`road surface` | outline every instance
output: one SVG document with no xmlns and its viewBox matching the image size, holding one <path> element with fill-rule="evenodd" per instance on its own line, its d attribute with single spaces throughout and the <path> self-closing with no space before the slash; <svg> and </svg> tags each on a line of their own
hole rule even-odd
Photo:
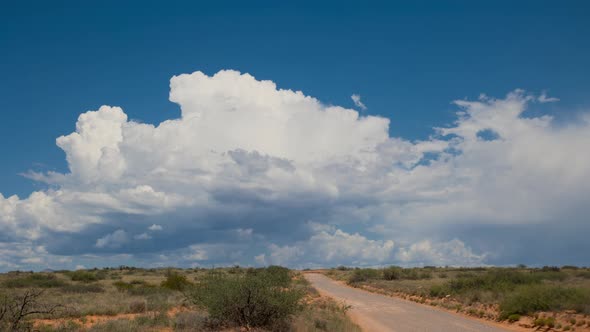
<svg viewBox="0 0 590 332">
<path fill-rule="evenodd" d="M 352 307 L 349 312 L 355 321 L 364 331 L 375 332 L 387 331 L 406 332 L 426 331 L 431 332 L 502 332 L 511 331 L 483 322 L 408 301 L 365 291 L 343 285 L 321 274 L 313 273 L 308 273 L 304 275 L 319 292 L 338 301 L 343 301 Z"/>
</svg>

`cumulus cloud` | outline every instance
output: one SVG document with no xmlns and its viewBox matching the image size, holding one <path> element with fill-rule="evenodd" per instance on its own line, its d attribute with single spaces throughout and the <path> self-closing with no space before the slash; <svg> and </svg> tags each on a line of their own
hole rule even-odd
<svg viewBox="0 0 590 332">
<path fill-rule="evenodd" d="M 116 264 L 195 264 L 218 263 L 314 265 L 360 264 L 484 264 L 494 256 L 495 262 L 516 263 L 490 254 L 498 251 L 499 242 L 468 233 L 470 229 L 496 230 L 515 225 L 529 233 L 559 222 L 566 233 L 588 226 L 585 218 L 590 212 L 585 198 L 590 191 L 590 156 L 585 152 L 590 141 L 590 115 L 584 112 L 576 122 L 558 124 L 551 116 L 530 116 L 526 108 L 551 99 L 544 94 L 538 97 L 518 89 L 499 99 L 482 95 L 478 100 L 456 100 L 457 114 L 454 124 L 435 129 L 428 139 L 414 141 L 389 136 L 389 119 L 377 116 L 363 116 L 354 110 L 325 104 L 298 91 L 279 89 L 273 82 L 256 80 L 253 76 L 233 71 L 221 71 L 211 76 L 198 72 L 172 77 L 170 84 L 170 100 L 180 105 L 181 117 L 153 125 L 129 120 L 122 108 L 107 106 L 80 114 L 74 132 L 57 138 L 57 144 L 66 154 L 69 173 L 26 173 L 29 178 L 48 184 L 48 188 L 24 198 L 0 195 L 0 243 L 15 243 L 22 247 L 44 247 L 46 257 L 68 257 L 89 267 L 98 261 Z M 0 270 L 35 265 L 34 260 L 13 254 L 0 261 Z M 561 255 L 568 250 L 555 246 L 553 250 Z M 157 233 L 159 241 L 147 241 Z M 587 244 L 580 242 L 579 247 L 590 250 Z M 523 250 L 533 251 L 537 244 Z"/>
<path fill-rule="evenodd" d="M 362 110 L 367 110 L 367 108 L 365 104 L 361 101 L 361 96 L 357 94 L 353 94 L 352 93 L 351 98 L 353 101 L 354 105 L 358 107 Z"/>
<path fill-rule="evenodd" d="M 112 233 L 100 238 L 96 240 L 95 246 L 98 248 L 118 248 L 128 242 L 128 237 L 127 233 L 123 230 L 117 230 Z"/>
<path fill-rule="evenodd" d="M 163 230 L 163 227 L 161 225 L 153 224 L 147 228 L 151 231 L 159 231 Z"/>
</svg>

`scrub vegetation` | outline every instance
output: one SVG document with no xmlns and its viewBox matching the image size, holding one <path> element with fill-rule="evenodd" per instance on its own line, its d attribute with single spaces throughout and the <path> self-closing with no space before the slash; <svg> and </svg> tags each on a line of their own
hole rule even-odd
<svg viewBox="0 0 590 332">
<path fill-rule="evenodd" d="M 534 328 L 544 326 L 559 330 L 567 327 L 580 331 L 590 329 L 590 269 L 572 266 L 556 267 L 530 268 L 523 266 L 512 268 L 453 268 L 445 267 L 402 268 L 395 266 L 377 269 L 365 268 L 348 268 L 342 266 L 326 271 L 327 276 L 347 282 L 349 285 L 384 294 L 399 296 L 412 301 L 435 306 L 481 318 L 508 322 Z M 577 327 L 571 324 L 571 319 L 584 322 Z"/>
<path fill-rule="evenodd" d="M 0 331 L 190 331 L 360 331 L 346 316 L 347 308 L 319 295 L 298 272 L 276 266 L 265 268 L 242 268 L 237 266 L 229 268 L 203 269 L 142 269 L 127 267 L 74 271 L 56 271 L 35 273 L 18 271 L 0 274 Z"/>
</svg>

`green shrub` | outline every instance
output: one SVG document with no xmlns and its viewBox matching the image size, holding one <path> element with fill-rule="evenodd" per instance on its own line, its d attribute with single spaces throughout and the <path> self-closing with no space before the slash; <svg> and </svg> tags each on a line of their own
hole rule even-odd
<svg viewBox="0 0 590 332">
<path fill-rule="evenodd" d="M 403 269 L 402 272 L 402 279 L 415 280 L 421 279 L 420 278 L 420 277 L 417 270 L 415 269 Z"/>
<path fill-rule="evenodd" d="M 449 291 L 447 287 L 443 285 L 433 285 L 430 287 L 429 294 L 430 296 L 435 297 L 441 298 L 447 295 L 448 295 Z"/>
<path fill-rule="evenodd" d="M 373 279 L 379 279 L 380 275 L 379 271 L 375 269 L 365 268 L 363 269 L 355 269 L 348 281 L 349 284 L 352 284 L 362 282 Z"/>
<path fill-rule="evenodd" d="M 521 314 L 519 315 L 531 314 L 538 311 L 550 311 L 573 310 L 586 313 L 590 313 L 590 290 L 577 288 L 568 288 L 543 284 L 533 285 L 521 286 L 506 296 L 506 297 L 500 304 L 501 318 L 504 319 L 513 314 Z"/>
<path fill-rule="evenodd" d="M 291 277 L 290 270 L 284 267 L 278 266 L 270 266 L 265 269 L 259 270 L 266 274 L 266 276 L 270 279 L 273 284 L 282 286 L 283 287 L 287 287 L 291 282 Z"/>
<path fill-rule="evenodd" d="M 258 327 L 272 327 L 283 323 L 301 308 L 300 302 L 304 294 L 299 290 L 293 289 L 290 284 L 285 285 L 284 281 L 276 275 L 278 271 L 283 271 L 276 269 L 256 269 L 249 273 L 237 274 L 212 273 L 206 276 L 198 283 L 192 287 L 187 289 L 187 296 L 193 303 L 206 309 L 210 315 L 211 319 L 228 324 L 232 324 L 249 328 Z"/>
<path fill-rule="evenodd" d="M 167 273 L 166 280 L 162 281 L 161 286 L 162 287 L 167 289 L 180 291 L 191 285 L 191 283 L 185 276 L 173 271 L 168 271 Z"/>
<path fill-rule="evenodd" d="M 402 275 L 402 268 L 395 266 L 390 266 L 392 267 L 385 268 L 383 271 L 383 279 L 386 280 L 396 280 L 401 279 Z"/>
<path fill-rule="evenodd" d="M 520 285 L 526 285 L 540 282 L 540 278 L 534 275 L 508 269 L 493 269 L 484 274 L 478 275 L 470 273 L 463 273 L 459 274 L 457 279 L 450 280 L 447 285 L 451 292 L 459 294 L 471 291 L 490 291 L 496 293 L 501 293 L 513 290 L 515 288 Z"/>
<path fill-rule="evenodd" d="M 36 273 L 21 277 L 7 280 L 3 282 L 3 286 L 7 288 L 48 288 L 61 287 L 66 285 L 66 283 L 58 279 L 55 275 L 51 274 L 42 274 Z"/>
<path fill-rule="evenodd" d="M 507 319 L 511 322 L 515 322 L 520 320 L 521 316 L 522 315 L 516 314 L 512 314 L 510 315 L 509 315 Z"/>
<path fill-rule="evenodd" d="M 71 284 L 67 284 L 69 285 L 62 286 L 61 289 L 64 293 L 101 293 L 105 291 L 105 290 L 101 285 L 97 284 L 77 284 L 73 285 Z"/>
<path fill-rule="evenodd" d="M 99 279 L 95 273 L 87 271 L 79 270 L 76 271 L 68 272 L 68 276 L 70 277 L 72 281 L 75 281 L 86 282 L 86 283 L 98 281 Z"/>
</svg>

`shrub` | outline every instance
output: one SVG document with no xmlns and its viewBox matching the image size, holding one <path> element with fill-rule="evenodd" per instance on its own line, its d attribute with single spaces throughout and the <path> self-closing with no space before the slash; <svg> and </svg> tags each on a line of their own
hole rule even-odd
<svg viewBox="0 0 590 332">
<path fill-rule="evenodd" d="M 249 328 L 254 327 L 271 327 L 284 322 L 301 308 L 300 301 L 302 299 L 303 293 L 290 287 L 290 282 L 287 286 L 276 274 L 280 269 L 257 269 L 248 273 L 235 275 L 218 273 L 212 273 L 204 277 L 201 281 L 186 292 L 188 299 L 195 304 L 204 307 L 208 311 L 211 318 L 220 322 L 242 326 Z"/>
<path fill-rule="evenodd" d="M 61 289 L 64 293 L 101 293 L 105 291 L 103 287 L 101 285 L 97 284 L 78 284 L 74 285 L 68 284 L 69 285 L 62 286 Z"/>
<path fill-rule="evenodd" d="M 75 281 L 86 282 L 86 283 L 98 281 L 99 279 L 95 273 L 89 272 L 90 271 L 76 270 L 78 271 L 69 272 L 68 274 L 72 281 Z"/>
<path fill-rule="evenodd" d="M 42 274 L 36 273 L 26 276 L 7 280 L 3 282 L 3 286 L 7 288 L 48 288 L 61 287 L 66 285 L 63 281 L 58 279 L 55 275 L 49 274 Z"/>
<path fill-rule="evenodd" d="M 139 301 L 134 301 L 129 304 L 129 312 L 134 313 L 142 313 L 146 311 L 146 302 L 141 300 L 137 300 Z"/>
<path fill-rule="evenodd" d="M 541 326 L 539 327 L 545 326 L 545 319 L 540 317 L 538 318 L 536 318 L 533 322 L 534 326 Z"/>
<path fill-rule="evenodd" d="M 515 322 L 520 320 L 521 316 L 522 315 L 516 314 L 512 314 L 508 316 L 508 320 L 511 322 Z"/>
<path fill-rule="evenodd" d="M 541 285 L 533 285 L 521 286 L 509 294 L 500 304 L 501 318 L 504 319 L 513 314 L 531 314 L 538 311 L 550 311 L 573 310 L 586 313 L 590 311 L 590 292 L 588 289 L 572 288 L 567 288 L 556 286 L 539 284 Z"/>
<path fill-rule="evenodd" d="M 380 275 L 378 270 L 374 269 L 364 268 L 366 269 L 355 269 L 353 273 L 350 277 L 348 281 L 349 284 L 353 284 L 355 283 L 362 282 L 373 279 L 379 279 L 379 275 Z"/>
<path fill-rule="evenodd" d="M 392 267 L 385 268 L 383 271 L 383 279 L 386 280 L 396 280 L 401 279 L 402 275 L 402 268 L 395 266 L 390 266 Z"/>
<path fill-rule="evenodd" d="M 405 279 L 413 280 L 417 280 L 420 278 L 417 270 L 415 269 L 403 269 L 402 272 L 402 278 Z"/>
<path fill-rule="evenodd" d="M 184 289 L 188 286 L 192 284 L 191 283 L 185 276 L 173 271 L 168 271 L 167 274 L 166 280 L 162 281 L 161 286 L 161 287 L 173 290 L 177 290 L 180 291 Z"/>
<path fill-rule="evenodd" d="M 266 274 L 266 276 L 270 279 L 273 284 L 282 286 L 283 287 L 287 287 L 291 282 L 291 275 L 289 269 L 279 266 L 270 266 L 265 269 L 259 271 Z"/>
<path fill-rule="evenodd" d="M 447 295 L 449 292 L 448 288 L 443 285 L 432 285 L 430 288 L 429 292 L 430 296 L 434 297 L 438 297 L 441 298 Z"/>
<path fill-rule="evenodd" d="M 502 293 L 512 290 L 518 286 L 521 285 L 531 284 L 540 282 L 539 278 L 531 274 L 524 273 L 513 270 L 503 269 L 493 269 L 484 274 L 478 275 L 470 273 L 463 273 L 459 274 L 457 279 L 451 280 L 448 282 L 447 287 L 454 293 L 463 293 L 476 290 L 484 290 L 491 291 L 495 293 Z"/>
</svg>

